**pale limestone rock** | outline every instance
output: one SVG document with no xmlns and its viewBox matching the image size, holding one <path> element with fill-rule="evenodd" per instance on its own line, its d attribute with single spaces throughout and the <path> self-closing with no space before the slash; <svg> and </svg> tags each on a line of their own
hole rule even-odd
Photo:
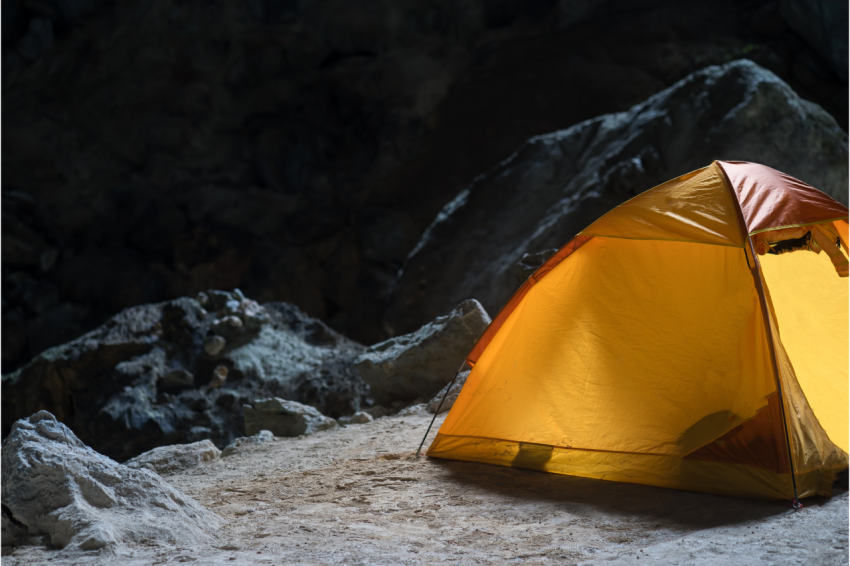
<svg viewBox="0 0 850 566">
<path fill-rule="evenodd" d="M 86 551 L 125 544 L 158 541 L 170 544 L 211 543 L 223 520 L 171 486 L 157 474 L 145 469 L 135 469 L 119 464 L 87 447 L 67 428 L 46 411 L 39 411 L 28 418 L 17 421 L 2 445 L 2 504 L 12 515 L 4 519 L 4 545 L 10 541 L 7 526 L 11 519 L 26 526 L 30 534 L 45 534 L 51 545 L 63 548 L 70 545 Z"/>
</svg>

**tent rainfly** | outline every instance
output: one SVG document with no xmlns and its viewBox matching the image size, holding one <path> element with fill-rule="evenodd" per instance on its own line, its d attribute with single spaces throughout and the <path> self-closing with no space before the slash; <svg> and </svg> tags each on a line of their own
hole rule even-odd
<svg viewBox="0 0 850 566">
<path fill-rule="evenodd" d="M 829 495 L 837 473 L 848 467 L 848 289 L 847 278 L 848 209 L 817 189 L 774 169 L 753 163 L 718 161 L 654 188 L 609 211 L 559 250 L 518 289 L 467 356 L 472 372 L 427 453 L 433 457 L 495 464 L 562 474 L 752 498 L 796 499 L 817 494 Z"/>
</svg>

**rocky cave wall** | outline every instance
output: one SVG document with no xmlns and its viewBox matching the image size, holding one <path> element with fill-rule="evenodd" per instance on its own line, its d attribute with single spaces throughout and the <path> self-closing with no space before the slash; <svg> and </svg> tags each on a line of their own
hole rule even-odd
<svg viewBox="0 0 850 566">
<path fill-rule="evenodd" d="M 819 104 L 847 131 L 847 2 L 615 0 L 429 0 L 425 1 L 265 0 L 12 0 L 3 3 L 2 366 L 7 373 L 43 350 L 81 335 L 125 307 L 193 295 L 207 288 L 240 288 L 259 301 L 290 301 L 354 340 L 372 344 L 395 331 L 385 322 L 400 268 L 436 214 L 476 177 L 508 157 L 529 137 L 562 129 L 606 113 L 624 111 L 705 66 L 747 58 L 774 72 L 803 98 Z M 417 312 L 419 324 L 444 312 Z M 588 224 L 600 210 L 574 222 Z"/>
</svg>

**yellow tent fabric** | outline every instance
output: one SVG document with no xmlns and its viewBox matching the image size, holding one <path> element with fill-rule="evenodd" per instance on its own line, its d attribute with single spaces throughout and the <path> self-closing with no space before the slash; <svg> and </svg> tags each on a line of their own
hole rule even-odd
<svg viewBox="0 0 850 566">
<path fill-rule="evenodd" d="M 491 325 L 468 360 L 473 370 L 428 452 L 428 456 L 489 463 L 580 476 L 747 497 L 784 498 L 829 493 L 835 473 L 848 465 L 848 280 L 839 278 L 827 255 L 805 251 L 754 257 L 735 185 L 737 171 L 746 171 L 751 186 L 755 164 L 737 164 L 731 177 L 719 161 L 709 166 L 651 189 L 601 217 L 564 248 L 559 258 L 532 276 Z M 770 226 L 752 206 L 745 213 Z M 809 226 L 820 212 L 804 209 Z M 805 194 L 811 188 L 797 180 L 794 189 Z M 833 223 L 837 208 L 822 212 Z M 846 223 L 837 222 L 837 233 L 846 234 Z M 790 213 L 780 218 L 786 228 Z"/>
<path fill-rule="evenodd" d="M 713 167 L 706 167 L 663 184 L 639 195 L 617 208 L 615 213 L 604 215 L 581 233 L 585 235 L 646 240 L 667 240 L 724 245 L 739 247 L 743 245 L 731 193 L 727 190 L 717 190 L 724 185 L 721 172 Z"/>
</svg>

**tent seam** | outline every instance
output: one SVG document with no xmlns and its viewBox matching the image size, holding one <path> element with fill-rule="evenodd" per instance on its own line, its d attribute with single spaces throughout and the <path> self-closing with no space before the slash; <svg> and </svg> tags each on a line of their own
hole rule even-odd
<svg viewBox="0 0 850 566">
<path fill-rule="evenodd" d="M 808 223 L 793 224 L 785 225 L 774 227 L 765 228 L 748 233 L 751 236 L 770 231 L 774 231 L 779 230 L 790 228 L 811 226 L 833 222 L 841 220 L 847 220 L 849 216 L 845 216 L 826 220 Z"/>
<path fill-rule="evenodd" d="M 725 247 L 740 248 L 745 247 L 732 244 L 725 244 L 695 240 L 667 238 L 635 238 L 624 236 L 605 235 L 601 234 L 594 234 L 585 232 L 581 232 L 577 235 L 583 235 L 600 238 L 623 239 L 633 241 L 656 241 L 677 242 L 699 244 L 720 246 Z"/>
<path fill-rule="evenodd" d="M 639 452 L 597 449 L 575 447 L 513 440 L 492 437 L 472 435 L 458 435 L 454 434 L 438 433 L 438 436 L 454 438 L 477 439 L 500 442 L 512 443 L 517 445 L 524 444 L 530 444 L 564 450 L 575 450 L 585 452 L 589 452 L 615 454 L 622 454 L 640 456 L 648 456 L 668 458 L 686 459 L 697 462 L 703 461 L 712 463 L 725 464 L 732 464 L 756 468 L 780 475 L 788 473 L 749 463 L 733 462 L 728 462 L 716 460 L 689 458 L 690 453 L 684 455 L 670 454 L 663 454 L 651 452 Z"/>
<path fill-rule="evenodd" d="M 782 428 L 779 432 L 784 432 L 793 490 L 794 506 L 799 505 L 795 471 L 787 421 L 787 416 L 779 373 L 779 367 L 772 330 L 770 326 L 770 316 L 767 310 L 767 304 L 761 272 L 761 267 L 755 252 L 738 195 L 725 170 L 719 161 L 714 161 L 713 165 L 717 167 L 731 195 L 743 240 L 748 243 L 754 260 L 753 266 L 750 270 L 753 280 L 753 284 L 759 298 L 760 307 L 771 360 L 775 383 L 779 397 L 779 402 L 782 418 Z M 743 250 L 746 258 L 747 256 L 746 243 Z"/>
</svg>

